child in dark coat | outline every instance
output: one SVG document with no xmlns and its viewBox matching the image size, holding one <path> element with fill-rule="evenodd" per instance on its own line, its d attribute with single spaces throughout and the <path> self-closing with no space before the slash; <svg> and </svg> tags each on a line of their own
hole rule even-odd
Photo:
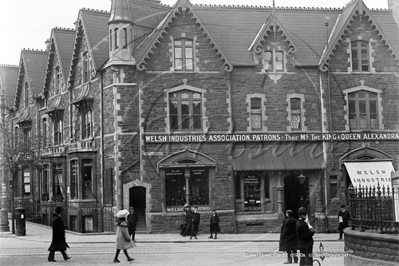
<svg viewBox="0 0 399 266">
<path fill-rule="evenodd" d="M 220 220 L 218 214 L 217 215 L 216 210 L 212 210 L 212 214 L 210 220 L 210 237 L 208 238 L 213 238 L 213 232 L 215 235 L 214 239 L 217 239 L 217 233 L 221 231 L 220 230 L 219 224 Z"/>
<path fill-rule="evenodd" d="M 348 223 L 350 219 L 350 215 L 348 211 L 347 212 L 346 207 L 343 203 L 341 206 L 341 209 L 338 214 L 339 226 L 338 225 L 339 236 L 339 240 L 342 240 L 343 232 L 343 231 L 347 226 L 348 228 Z"/>
</svg>

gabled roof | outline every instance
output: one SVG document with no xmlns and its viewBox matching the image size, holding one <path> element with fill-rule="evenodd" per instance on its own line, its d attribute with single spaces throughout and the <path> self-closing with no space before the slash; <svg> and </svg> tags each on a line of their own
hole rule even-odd
<svg viewBox="0 0 399 266">
<path fill-rule="evenodd" d="M 67 80 L 70 67 L 71 60 L 73 49 L 75 37 L 75 30 L 72 29 L 60 28 L 57 27 L 52 29 L 50 41 L 50 50 L 48 54 L 47 69 L 44 84 L 45 87 L 48 79 L 50 79 L 51 72 L 52 66 L 53 61 L 51 60 L 54 53 L 57 57 L 61 72 L 65 81 Z"/>
<path fill-rule="evenodd" d="M 25 75 L 29 87 L 33 97 L 35 97 L 42 92 L 47 64 L 47 52 L 42 50 L 35 50 L 25 49 L 21 51 L 21 55 L 19 69 L 17 89 L 15 97 L 15 106 L 18 106 L 18 100 L 22 89 L 24 85 L 23 83 Z"/>
<path fill-rule="evenodd" d="M 221 47 L 213 36 L 211 32 L 206 25 L 191 3 L 187 0 L 178 0 L 169 12 L 158 25 L 145 41 L 138 46 L 137 53 L 137 68 L 141 70 L 145 70 L 145 61 L 149 56 L 149 55 L 155 47 L 156 43 L 161 39 L 169 27 L 169 25 L 176 16 L 176 14 L 180 12 L 180 10 L 184 10 L 188 9 L 193 15 L 200 27 L 204 31 L 211 43 L 217 51 L 223 61 L 225 66 L 225 70 L 230 71 L 232 70 L 232 65 L 227 57 L 222 50 Z"/>
<path fill-rule="evenodd" d="M 368 9 L 363 0 L 352 0 L 342 11 L 336 21 L 333 29 L 329 37 L 328 45 L 323 51 L 322 57 L 320 58 L 319 65 L 322 67 L 330 60 L 334 50 L 339 41 L 345 33 L 344 33 L 350 25 L 353 18 L 358 11 L 361 15 L 364 11 L 369 17 L 369 19 L 372 23 L 372 26 L 375 26 L 375 30 L 379 31 L 379 34 L 386 43 L 394 56 L 397 58 L 398 56 L 398 51 L 399 39 L 398 28 L 393 17 L 392 13 L 388 16 L 386 12 L 372 12 Z"/>
<path fill-rule="evenodd" d="M 0 89 L 4 91 L 0 91 L 0 96 L 4 95 L 6 107 L 10 108 L 12 107 L 14 102 L 18 79 L 18 74 L 19 70 L 18 66 L 8 65 L 0 65 Z M 4 104 L 1 101 L 0 104 Z"/>
<path fill-rule="evenodd" d="M 282 31 L 283 35 L 289 43 L 290 51 L 295 53 L 297 49 L 297 48 L 296 44 L 292 41 L 292 37 L 290 37 L 290 33 L 286 31 L 284 27 L 277 17 L 275 10 L 275 8 L 274 7 L 272 12 L 263 24 L 260 29 L 248 50 L 251 51 L 255 48 L 261 45 L 261 42 L 265 40 L 268 36 L 267 32 L 271 30 L 274 32 Z M 278 26 L 278 31 L 277 29 Z"/>
</svg>

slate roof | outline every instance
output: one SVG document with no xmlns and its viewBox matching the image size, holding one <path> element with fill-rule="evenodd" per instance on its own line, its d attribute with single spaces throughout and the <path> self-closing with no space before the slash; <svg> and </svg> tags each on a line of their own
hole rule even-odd
<svg viewBox="0 0 399 266">
<path fill-rule="evenodd" d="M 1 88 L 4 89 L 5 102 L 7 107 L 11 108 L 13 105 L 15 97 L 15 93 L 17 88 L 18 74 L 19 70 L 18 66 L 6 65 L 0 65 L 0 78 Z M 2 92 L 0 92 L 0 95 L 2 95 Z"/>
<path fill-rule="evenodd" d="M 222 52 L 231 64 L 238 66 L 253 66 L 254 62 L 252 54 L 248 49 L 254 41 L 259 31 L 273 11 L 272 7 L 229 6 L 211 5 L 192 5 L 193 13 L 195 13 L 218 45 Z M 358 2 L 363 2 L 360 0 L 354 0 L 348 4 L 345 8 L 326 9 L 320 8 L 287 8 L 277 7 L 275 10 L 275 15 L 291 40 L 297 47 L 297 52 L 295 55 L 297 65 L 308 66 L 317 66 L 319 63 L 327 42 L 327 29 L 325 25 L 327 15 L 329 18 L 328 33 L 331 41 L 336 40 L 336 36 L 340 36 L 340 31 L 348 21 Z M 369 10 L 375 21 L 383 31 L 392 46 L 397 48 L 399 44 L 398 37 L 398 26 L 396 25 L 391 11 Z M 156 29 L 149 37 L 140 44 L 136 58 L 145 58 L 151 50 L 146 48 L 154 43 L 158 41 Z M 168 27 L 167 22 L 163 25 L 158 25 L 164 28 Z M 163 30 L 159 27 L 157 30 Z M 334 26 L 336 27 L 333 33 Z"/>
<path fill-rule="evenodd" d="M 75 40 L 75 30 L 70 29 L 54 28 L 52 32 L 52 37 L 54 38 L 56 47 L 56 51 L 61 65 L 61 68 L 64 79 L 67 79 L 73 51 L 73 47 Z"/>
<path fill-rule="evenodd" d="M 47 66 L 47 57 L 48 55 L 46 51 L 38 50 L 33 50 L 25 49 L 21 51 L 21 56 L 19 70 L 18 81 L 18 85 L 17 90 L 15 96 L 15 105 L 18 106 L 18 99 L 20 92 L 23 88 L 23 79 L 26 74 L 28 85 L 32 93 L 32 97 L 34 97 L 41 93 L 44 85 L 45 73 Z"/>
</svg>

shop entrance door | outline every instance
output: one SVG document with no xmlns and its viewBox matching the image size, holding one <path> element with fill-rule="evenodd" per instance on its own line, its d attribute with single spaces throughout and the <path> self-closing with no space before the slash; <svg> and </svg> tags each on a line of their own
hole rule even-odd
<svg viewBox="0 0 399 266">
<path fill-rule="evenodd" d="M 146 232 L 146 188 L 141 186 L 136 186 L 129 189 L 129 207 L 133 206 L 138 216 L 138 222 L 136 228 L 136 232 Z"/>
<path fill-rule="evenodd" d="M 289 209 L 293 211 L 295 218 L 299 218 L 297 212 L 300 207 L 305 207 L 309 213 L 310 209 L 309 192 L 309 178 L 306 178 L 305 183 L 304 181 L 302 185 L 297 178 L 297 175 L 290 175 L 284 178 L 284 202 L 285 207 L 284 212 Z"/>
</svg>

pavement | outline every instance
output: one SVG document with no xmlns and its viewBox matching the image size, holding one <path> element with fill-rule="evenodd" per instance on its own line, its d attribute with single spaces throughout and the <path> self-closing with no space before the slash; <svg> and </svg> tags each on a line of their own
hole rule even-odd
<svg viewBox="0 0 399 266">
<path fill-rule="evenodd" d="M 148 233 L 138 233 L 136 236 L 136 243 L 169 243 L 200 242 L 275 242 L 279 242 L 280 234 L 278 233 L 256 233 L 248 234 L 244 233 L 234 234 L 228 234 L 218 233 L 218 239 L 209 239 L 209 234 L 199 234 L 197 239 L 190 240 L 189 236 L 183 237 L 178 233 L 173 234 L 169 233 L 156 234 Z M 11 237 L 27 241 L 51 243 L 52 233 L 52 227 L 27 221 L 26 222 L 26 236 L 17 236 L 9 232 L 0 232 L 0 238 L 4 238 Z M 80 233 L 66 230 L 66 239 L 69 244 L 78 243 L 86 243 L 91 244 L 100 243 L 115 243 L 115 233 Z M 313 237 L 314 241 L 320 241 L 324 242 L 329 241 L 339 242 L 337 233 L 317 233 Z M 10 222 L 10 232 L 11 230 L 11 220 Z"/>
</svg>

